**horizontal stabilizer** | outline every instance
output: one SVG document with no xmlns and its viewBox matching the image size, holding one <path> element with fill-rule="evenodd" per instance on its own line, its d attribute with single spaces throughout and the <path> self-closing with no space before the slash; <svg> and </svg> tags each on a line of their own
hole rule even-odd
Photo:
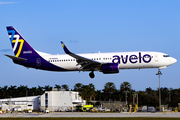
<svg viewBox="0 0 180 120">
<path fill-rule="evenodd" d="M 9 55 L 3 54 L 6 56 L 12 59 L 12 60 L 21 61 L 26 61 L 27 59 L 19 57 L 17 57 Z"/>
</svg>

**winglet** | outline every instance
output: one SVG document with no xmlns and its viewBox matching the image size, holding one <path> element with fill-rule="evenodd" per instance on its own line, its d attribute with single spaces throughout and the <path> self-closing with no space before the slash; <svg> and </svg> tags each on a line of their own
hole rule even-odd
<svg viewBox="0 0 180 120">
<path fill-rule="evenodd" d="M 61 44 L 66 54 L 71 54 L 71 53 L 63 42 L 61 40 Z"/>
</svg>

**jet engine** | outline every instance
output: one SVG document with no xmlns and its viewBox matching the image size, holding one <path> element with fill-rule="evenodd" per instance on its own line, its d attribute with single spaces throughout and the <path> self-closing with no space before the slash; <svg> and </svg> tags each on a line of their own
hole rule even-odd
<svg viewBox="0 0 180 120">
<path fill-rule="evenodd" d="M 104 73 L 105 74 L 118 73 L 119 73 L 118 64 L 119 63 L 104 63 L 106 64 L 102 64 L 101 69 L 100 71 Z"/>
</svg>

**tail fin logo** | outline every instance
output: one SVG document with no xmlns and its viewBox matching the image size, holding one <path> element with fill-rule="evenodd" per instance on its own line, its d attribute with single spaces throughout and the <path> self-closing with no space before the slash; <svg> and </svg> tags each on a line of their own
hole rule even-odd
<svg viewBox="0 0 180 120">
<path fill-rule="evenodd" d="M 15 54 L 15 57 L 18 57 L 20 54 L 21 53 L 24 42 L 24 40 L 23 39 L 19 39 L 20 37 L 17 33 L 15 36 L 15 30 L 8 30 L 9 38 L 11 42 L 14 54 Z M 20 43 L 19 48 L 20 49 L 16 50 L 18 46 L 18 43 Z"/>
</svg>

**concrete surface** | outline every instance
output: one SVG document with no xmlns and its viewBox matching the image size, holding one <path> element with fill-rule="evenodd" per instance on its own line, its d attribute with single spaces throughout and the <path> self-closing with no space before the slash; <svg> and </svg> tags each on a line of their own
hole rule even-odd
<svg viewBox="0 0 180 120">
<path fill-rule="evenodd" d="M 180 118 L 180 112 L 168 112 L 164 113 L 160 112 L 153 113 L 147 112 L 129 113 L 99 113 L 83 112 L 58 112 L 54 113 L 30 113 L 32 114 L 24 113 L 12 113 L 0 114 L 0 117 L 169 117 Z"/>
</svg>

